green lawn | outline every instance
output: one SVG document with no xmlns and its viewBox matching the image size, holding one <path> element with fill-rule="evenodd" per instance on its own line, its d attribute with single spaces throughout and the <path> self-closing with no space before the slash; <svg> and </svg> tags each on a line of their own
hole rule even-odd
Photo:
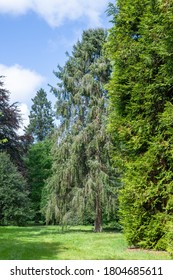
<svg viewBox="0 0 173 280">
<path fill-rule="evenodd" d="M 172 258 L 165 252 L 150 251 L 144 250 L 138 250 L 128 249 L 127 244 L 124 238 L 123 234 L 111 231 L 107 231 L 100 233 L 94 233 L 91 227 L 73 227 L 63 232 L 61 230 L 59 226 L 40 226 L 36 227 L 0 227 L 0 259 L 3 260 L 46 260 L 89 260 L 93 259 L 98 260 L 115 260 L 154 259 L 164 260 Z"/>
</svg>

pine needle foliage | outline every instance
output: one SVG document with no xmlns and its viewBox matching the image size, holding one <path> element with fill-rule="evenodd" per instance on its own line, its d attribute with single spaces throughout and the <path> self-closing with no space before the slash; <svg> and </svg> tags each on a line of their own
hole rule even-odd
<svg viewBox="0 0 173 280">
<path fill-rule="evenodd" d="M 29 117 L 30 122 L 26 130 L 27 133 L 31 134 L 35 141 L 43 141 L 44 139 L 52 134 L 54 127 L 54 114 L 52 108 L 51 102 L 47 100 L 47 93 L 41 88 L 36 94 L 34 98 L 32 100 L 33 103 L 31 109 Z"/>
<path fill-rule="evenodd" d="M 118 162 L 124 172 L 123 181 L 124 186 L 120 193 L 120 211 L 126 236 L 130 244 L 147 248 L 170 249 L 173 243 L 173 236 L 171 232 L 173 217 L 173 163 L 172 159 L 173 145 L 173 126 L 172 122 L 173 112 L 173 55 L 172 51 L 173 35 L 173 2 L 162 0 L 158 1 L 140 0 L 136 0 L 132 2 L 128 0 L 120 0 L 116 2 L 117 13 L 115 13 L 113 18 L 114 26 L 110 31 L 107 46 L 108 55 L 112 62 L 114 69 L 109 83 L 107 87 L 110 97 L 109 108 L 109 129 L 114 139 L 114 143 L 115 149 L 113 158 L 116 163 Z"/>
<path fill-rule="evenodd" d="M 117 207 L 117 187 L 118 185 L 117 174 L 111 166 L 109 152 L 111 145 L 110 137 L 106 132 L 107 102 L 107 94 L 104 86 L 108 81 L 110 74 L 110 62 L 103 56 L 102 48 L 107 36 L 107 32 L 102 29 L 91 29 L 83 32 L 81 41 L 78 41 L 74 47 L 71 55 L 68 54 L 68 59 L 64 67 L 58 66 L 58 71 L 54 73 L 60 81 L 56 88 L 51 88 L 57 98 L 57 115 L 60 120 L 60 125 L 55 136 L 55 143 L 53 151 L 54 162 L 53 165 L 53 175 L 47 182 L 47 190 L 49 190 L 50 198 L 48 201 L 46 210 L 47 222 L 51 220 L 55 220 L 60 223 L 83 223 L 94 220 L 95 228 L 98 232 L 102 230 L 102 221 L 103 217 L 109 220 L 109 214 L 114 220 L 118 217 L 116 213 Z"/>
</svg>

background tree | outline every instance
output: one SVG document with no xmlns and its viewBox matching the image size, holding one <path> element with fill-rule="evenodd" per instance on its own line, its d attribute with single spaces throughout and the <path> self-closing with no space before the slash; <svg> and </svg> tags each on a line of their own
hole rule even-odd
<svg viewBox="0 0 173 280">
<path fill-rule="evenodd" d="M 10 94 L 3 86 L 2 77 L 0 77 L 0 131 L 0 151 L 5 151 L 10 155 L 12 160 L 18 168 L 20 171 L 24 172 L 24 168 L 23 161 L 22 157 L 26 151 L 27 145 L 26 146 L 28 140 L 30 139 L 26 136 L 19 136 L 17 132 L 17 131 L 20 127 L 21 118 L 19 108 L 18 110 L 17 103 L 9 104 L 10 98 Z"/>
<path fill-rule="evenodd" d="M 28 221 L 32 219 L 32 215 L 29 198 L 28 196 L 29 194 L 27 190 L 27 185 L 25 180 L 21 174 L 10 160 L 10 157 L 4 152 L 0 152 L 0 225 L 25 225 Z"/>
<path fill-rule="evenodd" d="M 48 101 L 46 92 L 42 89 L 40 89 L 37 93 L 35 97 L 32 99 L 33 105 L 32 105 L 29 117 L 30 121 L 29 125 L 26 129 L 27 133 L 31 133 L 34 138 L 38 141 L 40 141 L 44 140 L 46 136 L 49 136 L 52 132 L 54 128 L 54 123 L 53 125 L 54 120 L 53 117 L 54 115 L 52 110 L 51 103 L 52 102 Z"/>
<path fill-rule="evenodd" d="M 47 180 L 47 191 L 51 189 L 46 211 L 47 220 L 55 220 L 61 222 L 77 219 L 83 222 L 90 207 L 92 207 L 94 214 L 95 231 L 102 231 L 102 213 L 109 215 L 112 210 L 114 220 L 116 219 L 117 199 L 117 174 L 110 165 L 109 150 L 111 146 L 111 142 L 106 130 L 107 99 L 104 84 L 108 81 L 110 74 L 110 65 L 108 60 L 103 56 L 102 49 L 106 39 L 107 33 L 102 29 L 94 29 L 83 32 L 82 39 L 73 47 L 72 56 L 68 55 L 68 60 L 63 68 L 58 65 L 58 72 L 54 73 L 60 81 L 57 88 L 51 88 L 57 98 L 57 115 L 60 120 L 60 125 L 55 137 L 55 143 L 53 151 L 53 175 Z"/>
<path fill-rule="evenodd" d="M 42 197 L 42 192 L 45 182 L 46 179 L 50 176 L 51 172 L 52 161 L 51 152 L 51 141 L 50 139 L 46 139 L 46 140 L 33 144 L 28 151 L 25 162 L 27 169 L 27 176 L 28 184 L 30 192 L 30 198 L 32 203 L 32 207 L 34 211 L 34 219 L 36 223 L 37 223 L 42 220 L 41 209 L 44 205 L 44 200 L 46 199 L 43 194 L 43 196 Z"/>
<path fill-rule="evenodd" d="M 114 27 L 111 29 L 107 45 L 107 50 L 114 66 L 114 70 L 108 85 L 110 100 L 109 129 L 114 139 L 114 146 L 115 146 L 113 158 L 116 163 L 118 162 L 124 173 L 123 183 L 124 187 L 120 193 L 120 205 L 122 221 L 126 236 L 130 244 L 150 248 L 168 249 L 173 240 L 172 230 L 173 212 L 173 174 L 172 169 L 173 165 L 172 156 L 173 147 L 172 143 L 173 127 L 172 123 L 173 109 L 173 79 L 172 75 L 173 63 L 172 43 L 173 33 L 173 19 L 172 19 L 173 7 L 170 1 L 150 1 L 134 0 L 132 6 L 131 1 L 117 1 L 114 12 Z"/>
</svg>

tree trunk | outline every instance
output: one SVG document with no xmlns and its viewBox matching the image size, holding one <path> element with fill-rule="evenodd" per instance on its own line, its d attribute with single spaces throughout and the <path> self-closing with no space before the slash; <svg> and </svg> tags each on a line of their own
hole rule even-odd
<svg viewBox="0 0 173 280">
<path fill-rule="evenodd" d="M 97 232 L 101 232 L 102 230 L 102 213 L 101 204 L 100 195 L 99 192 L 96 196 L 96 209 L 95 207 L 96 213 L 94 227 L 94 231 Z"/>
</svg>

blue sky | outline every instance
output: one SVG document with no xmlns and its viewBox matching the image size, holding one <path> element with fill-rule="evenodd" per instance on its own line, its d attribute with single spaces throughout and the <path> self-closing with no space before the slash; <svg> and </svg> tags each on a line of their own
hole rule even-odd
<svg viewBox="0 0 173 280">
<path fill-rule="evenodd" d="M 56 85 L 57 80 L 53 73 L 59 63 L 62 67 L 66 61 L 65 51 L 70 52 L 73 46 L 81 36 L 83 30 L 90 28 L 100 27 L 107 28 L 111 26 L 105 12 L 110 1 L 108 0 L 19 0 L 0 0 L 0 32 L 1 36 L 0 53 L 0 75 L 4 75 L 4 87 L 10 91 L 11 95 L 11 102 L 19 102 L 25 126 L 28 121 L 27 117 L 32 103 L 31 99 L 41 87 L 45 89 L 48 95 L 48 99 L 54 103 L 54 99 L 47 84 Z"/>
</svg>

